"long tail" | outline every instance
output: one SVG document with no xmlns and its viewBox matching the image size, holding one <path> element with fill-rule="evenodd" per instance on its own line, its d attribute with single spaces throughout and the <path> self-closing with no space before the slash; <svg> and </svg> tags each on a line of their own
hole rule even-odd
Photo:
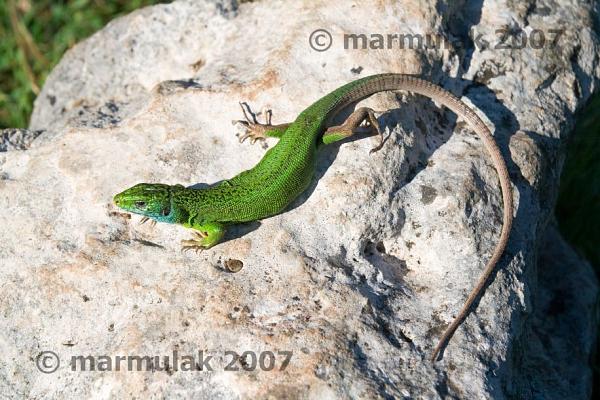
<svg viewBox="0 0 600 400">
<path fill-rule="evenodd" d="M 336 90 L 339 94 L 335 102 L 330 107 L 330 115 L 333 115 L 346 106 L 381 91 L 402 90 L 414 92 L 430 98 L 434 101 L 447 107 L 468 122 L 477 135 L 481 138 L 486 149 L 490 155 L 499 177 L 503 200 L 503 225 L 499 240 L 486 266 L 459 313 L 443 334 L 433 352 L 431 358 L 433 363 L 467 315 L 474 302 L 482 292 L 496 265 L 507 246 L 513 218 L 513 202 L 511 182 L 504 159 L 489 129 L 474 111 L 458 98 L 451 93 L 436 85 L 412 75 L 396 74 L 382 74 L 362 78 Z"/>
</svg>

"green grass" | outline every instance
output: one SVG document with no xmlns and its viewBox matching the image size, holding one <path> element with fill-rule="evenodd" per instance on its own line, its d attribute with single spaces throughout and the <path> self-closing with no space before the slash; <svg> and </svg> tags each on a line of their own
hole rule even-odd
<svg viewBox="0 0 600 400">
<path fill-rule="evenodd" d="M 586 258 L 590 261 L 598 277 L 600 277 L 600 111 L 600 94 L 596 94 L 579 115 L 572 140 L 569 146 L 566 160 L 561 177 L 559 196 L 556 208 L 556 214 L 560 230 L 568 242 L 572 245 Z M 600 331 L 596 341 L 596 351 L 591 361 L 594 372 L 593 398 L 598 398 L 600 391 Z"/>
<path fill-rule="evenodd" d="M 47 75 L 62 56 L 67 49 L 104 26 L 109 20 L 143 6 L 158 3 L 156 0 L 76 0 L 72 1 L 26 0 L 0 0 L 0 128 L 15 127 L 27 127 L 34 99 L 39 92 Z"/>
<path fill-rule="evenodd" d="M 598 277 L 600 274 L 600 111 L 600 95 L 595 95 L 579 116 L 568 151 L 567 157 L 561 178 L 561 185 L 556 209 L 556 213 L 561 232 L 570 243 L 594 265 Z"/>
</svg>

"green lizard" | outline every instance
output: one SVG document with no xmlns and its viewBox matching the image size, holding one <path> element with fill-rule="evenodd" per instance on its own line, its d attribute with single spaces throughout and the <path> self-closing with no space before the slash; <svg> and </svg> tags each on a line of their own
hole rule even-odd
<svg viewBox="0 0 600 400">
<path fill-rule="evenodd" d="M 314 174 L 317 150 L 322 146 L 347 138 L 368 127 L 374 133 L 379 134 L 380 142 L 371 152 L 379 150 L 383 144 L 383 137 L 373 110 L 364 107 L 356 109 L 342 125 L 332 126 L 332 119 L 344 108 L 378 92 L 394 90 L 406 90 L 426 96 L 450 109 L 467 121 L 482 140 L 491 157 L 500 179 L 504 205 L 503 226 L 499 241 L 481 276 L 458 315 L 446 330 L 433 352 L 432 361 L 436 359 L 440 351 L 466 316 L 472 304 L 481 292 L 506 246 L 512 222 L 513 211 L 511 185 L 506 165 L 490 131 L 476 113 L 454 95 L 438 86 L 414 76 L 401 74 L 380 74 L 359 79 L 344 85 L 323 97 L 300 113 L 293 123 L 272 125 L 269 120 L 262 124 L 250 119 L 242 107 L 247 121 L 237 121 L 245 125 L 246 133 L 240 140 L 250 138 L 254 141 L 270 137 L 280 138 L 278 143 L 268 151 L 255 167 L 209 188 L 197 189 L 176 185 L 140 183 L 116 195 L 113 200 L 117 206 L 127 211 L 161 222 L 176 223 L 195 230 L 195 238 L 182 241 L 183 249 L 207 249 L 217 244 L 223 237 L 227 225 L 259 220 L 280 213 L 307 188 Z"/>
</svg>

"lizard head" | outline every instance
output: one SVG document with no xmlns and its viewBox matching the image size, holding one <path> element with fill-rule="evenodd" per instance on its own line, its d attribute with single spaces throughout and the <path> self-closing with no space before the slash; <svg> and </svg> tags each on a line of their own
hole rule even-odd
<svg viewBox="0 0 600 400">
<path fill-rule="evenodd" d="M 184 187 L 180 185 L 173 186 L 162 184 L 156 184 L 140 183 L 114 196 L 113 200 L 116 206 L 126 211 L 148 217 L 161 222 L 174 222 L 174 214 L 172 204 L 172 194 L 176 191 Z"/>
</svg>

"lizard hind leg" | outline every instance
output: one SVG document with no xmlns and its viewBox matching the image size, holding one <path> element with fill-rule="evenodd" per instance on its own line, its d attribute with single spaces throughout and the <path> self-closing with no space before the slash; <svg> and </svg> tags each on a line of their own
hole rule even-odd
<svg viewBox="0 0 600 400">
<path fill-rule="evenodd" d="M 244 120 L 233 121 L 234 125 L 239 124 L 243 126 L 245 131 L 239 138 L 240 143 L 244 142 L 246 139 L 250 139 L 252 145 L 259 140 L 263 141 L 268 137 L 280 138 L 284 134 L 286 129 L 291 125 L 290 123 L 273 125 L 271 121 L 272 115 L 272 110 L 267 110 L 264 112 L 265 116 L 265 123 L 259 123 L 256 117 L 256 113 L 253 112 L 248 104 L 244 102 L 239 102 L 244 116 Z"/>
<path fill-rule="evenodd" d="M 358 133 L 364 133 L 365 131 L 362 126 L 363 122 L 366 122 L 368 130 L 366 132 L 376 134 L 380 139 L 380 143 L 375 147 L 370 150 L 370 153 L 376 152 L 382 148 L 384 143 L 384 138 L 377 119 L 372 109 L 366 107 L 362 107 L 357 109 L 346 119 L 342 125 L 334 126 L 327 129 L 323 135 L 322 140 L 324 144 L 329 144 L 346 138 Z"/>
</svg>

